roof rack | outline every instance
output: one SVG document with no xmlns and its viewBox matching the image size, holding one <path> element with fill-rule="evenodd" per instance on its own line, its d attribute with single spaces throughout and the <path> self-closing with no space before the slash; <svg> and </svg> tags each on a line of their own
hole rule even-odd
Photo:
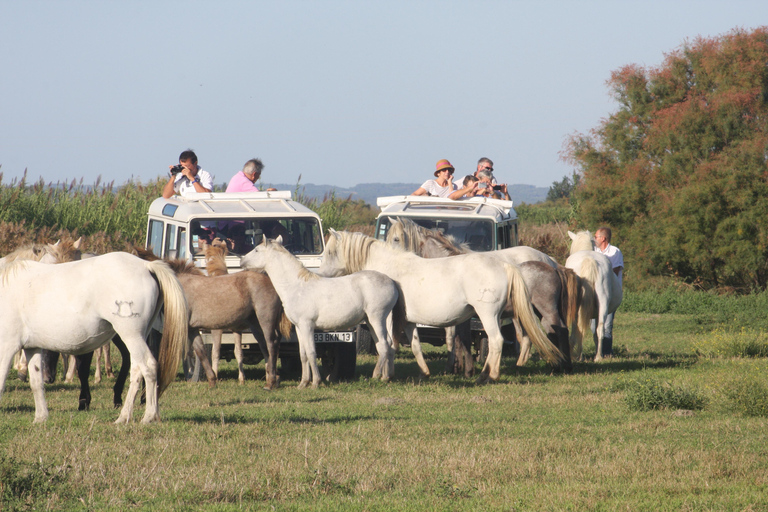
<svg viewBox="0 0 768 512">
<path fill-rule="evenodd" d="M 183 196 L 173 196 L 174 199 L 182 201 L 217 200 L 238 200 L 245 199 L 249 200 L 256 199 L 283 199 L 290 200 L 292 197 L 292 191 L 258 191 L 256 192 L 238 192 L 234 193 L 218 192 L 201 192 L 189 193 Z"/>
<path fill-rule="evenodd" d="M 484 197 L 474 197 L 466 199 L 453 200 L 448 198 L 429 196 L 388 196 L 377 198 L 377 204 L 382 210 L 388 206 L 395 203 L 405 203 L 404 209 L 407 209 L 410 205 L 433 204 L 437 206 L 442 205 L 454 207 L 465 205 L 476 205 L 477 210 L 483 205 L 493 206 L 507 213 L 513 208 L 513 201 L 502 200 Z"/>
</svg>

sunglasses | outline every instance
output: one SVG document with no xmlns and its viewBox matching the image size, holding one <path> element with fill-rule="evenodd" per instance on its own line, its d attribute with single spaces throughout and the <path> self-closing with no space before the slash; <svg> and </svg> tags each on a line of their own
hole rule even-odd
<svg viewBox="0 0 768 512">
<path fill-rule="evenodd" d="M 445 169 L 441 169 L 440 173 L 441 172 L 446 171 L 450 173 L 450 174 L 454 174 L 454 169 L 447 168 Z"/>
<path fill-rule="evenodd" d="M 495 170 L 491 167 L 484 167 L 483 170 L 486 170 L 492 172 Z"/>
</svg>

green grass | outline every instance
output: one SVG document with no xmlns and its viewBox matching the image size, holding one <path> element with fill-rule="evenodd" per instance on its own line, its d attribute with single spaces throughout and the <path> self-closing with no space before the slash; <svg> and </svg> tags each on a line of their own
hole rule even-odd
<svg viewBox="0 0 768 512">
<path fill-rule="evenodd" d="M 296 381 L 285 381 L 276 392 L 262 391 L 263 365 L 247 367 L 248 384 L 238 387 L 233 363 L 224 363 L 218 388 L 177 381 L 161 400 L 162 424 L 113 426 L 118 413 L 111 409 L 111 378 L 95 387 L 92 411 L 77 413 L 77 387 L 57 383 L 46 388 L 51 415 L 46 425 L 33 425 L 34 404 L 28 385 L 17 381 L 12 371 L 0 404 L 0 442 L 4 456 L 1 465 L 28 489 L 27 498 L 5 503 L 2 509 L 113 510 L 135 509 L 294 510 L 758 510 L 768 508 L 766 432 L 768 420 L 758 413 L 766 403 L 768 364 L 764 358 L 698 358 L 694 351 L 698 322 L 690 315 L 617 314 L 614 338 L 622 356 L 601 363 L 577 362 L 572 375 L 552 375 L 540 360 L 519 369 L 506 357 L 499 383 L 479 387 L 474 381 L 442 373 L 445 362 L 442 348 L 425 347 L 433 378 L 421 382 L 410 350 L 401 350 L 396 361 L 396 381 L 386 384 L 362 377 L 353 382 L 326 385 L 317 390 L 296 390 Z M 690 415 L 676 415 L 675 405 L 645 411 L 629 406 L 627 399 L 645 378 L 673 389 L 692 390 L 704 403 Z M 375 361 L 372 356 L 360 356 L 360 375 L 370 375 Z M 137 404 L 136 420 L 144 410 Z"/>
</svg>

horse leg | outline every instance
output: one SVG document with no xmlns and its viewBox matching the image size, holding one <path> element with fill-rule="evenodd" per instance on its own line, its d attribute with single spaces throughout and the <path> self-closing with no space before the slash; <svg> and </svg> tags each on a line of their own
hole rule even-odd
<svg viewBox="0 0 768 512">
<path fill-rule="evenodd" d="M 601 309 L 599 313 L 596 328 L 593 334 L 594 339 L 596 348 L 595 362 L 601 361 L 603 358 L 602 352 L 603 340 L 604 327 L 605 313 L 602 309 L 602 304 Z"/>
<path fill-rule="evenodd" d="M 102 378 L 101 367 L 102 351 L 101 347 L 95 351 L 96 362 L 96 366 L 94 378 L 94 383 L 99 384 Z M 90 367 L 90 361 L 89 364 Z"/>
<path fill-rule="evenodd" d="M 44 388 L 42 372 L 42 358 L 40 349 L 25 349 L 25 353 L 28 361 L 29 379 L 31 389 L 33 393 L 35 404 L 35 412 L 34 423 L 38 423 L 45 422 L 48 417 L 48 409 L 44 394 Z"/>
<path fill-rule="evenodd" d="M 500 367 L 501 357 L 504 339 L 500 329 L 498 314 L 491 311 L 477 311 L 476 307 L 476 311 L 481 321 L 488 338 L 489 348 L 489 353 L 481 373 L 477 380 L 478 383 L 485 383 L 498 380 L 500 373 Z"/>
<path fill-rule="evenodd" d="M 311 372 L 308 360 L 307 350 L 305 346 L 307 334 L 304 330 L 296 326 L 296 332 L 299 344 L 299 352 L 302 369 L 302 374 L 298 389 L 303 389 L 307 387 L 310 381 L 310 374 Z M 309 336 L 313 336 L 313 331 L 310 327 L 309 332 Z"/>
<path fill-rule="evenodd" d="M 102 346 L 102 350 L 104 357 L 105 373 L 108 378 L 113 378 L 115 377 L 112 366 L 111 359 L 111 343 L 107 343 Z"/>
<path fill-rule="evenodd" d="M 112 341 L 121 353 L 121 366 L 113 388 L 113 404 L 115 409 L 119 408 L 123 405 L 122 394 L 126 380 L 128 376 L 131 365 L 130 353 L 119 335 L 115 335 L 112 340 Z"/>
<path fill-rule="evenodd" d="M 242 386 L 245 382 L 245 378 L 243 368 L 243 359 L 242 338 L 242 334 L 238 332 L 233 333 L 234 339 L 234 350 L 238 368 L 238 383 Z"/>
<path fill-rule="evenodd" d="M 321 381 L 321 378 L 317 361 L 316 350 L 314 340 L 314 326 L 310 324 L 306 324 L 300 328 L 297 325 L 297 335 L 299 340 L 302 364 L 302 381 L 299 387 L 306 387 L 310 382 L 314 389 L 318 388 Z"/>
<path fill-rule="evenodd" d="M 221 330 L 212 330 L 211 333 L 213 340 L 212 348 L 211 359 L 212 370 L 218 380 L 218 369 L 222 339 L 223 331 Z"/>
<path fill-rule="evenodd" d="M 570 345 L 568 339 L 568 330 L 558 311 L 545 311 L 541 320 L 548 338 L 553 345 L 557 347 L 563 355 L 563 360 L 559 366 L 560 370 L 569 374 L 572 369 Z M 537 311 L 541 311 L 544 308 L 537 308 Z"/>
<path fill-rule="evenodd" d="M 267 322 L 264 324 L 269 328 L 268 332 L 272 332 L 272 335 L 267 339 L 264 334 L 264 332 L 259 323 L 251 322 L 250 328 L 252 333 L 258 344 L 265 362 L 266 382 L 264 389 L 270 391 L 276 388 L 279 384 L 276 374 L 277 372 L 276 367 L 278 355 L 278 348 L 279 342 L 274 325 Z M 238 362 L 239 372 L 242 362 L 242 344 L 240 339 L 239 357 L 238 355 L 237 338 L 235 351 Z M 240 383 L 244 383 L 244 373 L 243 379 Z"/>
<path fill-rule="evenodd" d="M 530 339 L 520 324 L 518 318 L 514 318 L 513 322 L 515 330 L 519 343 L 520 351 L 517 363 L 516 363 L 518 367 L 523 366 L 527 363 L 530 357 L 531 345 L 532 344 Z"/>
<path fill-rule="evenodd" d="M 19 350 L 16 355 L 17 359 L 15 366 L 17 373 L 17 378 L 23 382 L 26 382 L 28 378 L 28 368 L 26 356 L 23 350 Z"/>
<path fill-rule="evenodd" d="M 206 374 L 210 388 L 214 388 L 216 384 L 216 376 L 206 355 L 201 335 L 199 331 L 195 331 L 192 347 L 194 352 L 202 364 Z"/>
<path fill-rule="evenodd" d="M 80 393 L 78 407 L 78 411 L 88 411 L 91 403 L 91 394 L 88 380 L 93 356 L 95 352 L 90 352 L 76 356 L 75 357 L 78 377 L 80 382 Z"/>
<path fill-rule="evenodd" d="M 14 363 L 14 358 L 19 354 L 19 348 L 10 348 L 10 347 L 0 352 L 0 398 L 2 395 L 6 380 L 11 369 Z"/>
<path fill-rule="evenodd" d="M 67 366 L 64 383 L 72 383 L 74 380 L 74 376 L 76 369 L 76 363 L 75 359 L 73 355 L 63 355 L 63 361 L 67 363 L 66 368 Z"/>
<path fill-rule="evenodd" d="M 446 346 L 448 357 L 446 363 L 446 372 L 452 373 L 456 373 L 456 347 L 455 343 L 456 331 L 456 326 L 445 327 Z"/>
<path fill-rule="evenodd" d="M 41 351 L 42 373 L 43 382 L 49 384 L 54 383 L 56 379 L 58 359 L 59 359 L 59 353 L 54 351 L 44 350 Z M 62 358 L 64 366 L 64 372 L 66 372 L 68 360 L 66 356 Z"/>
<path fill-rule="evenodd" d="M 412 334 L 410 335 L 411 341 L 411 345 L 412 351 L 419 367 L 421 371 L 422 377 L 427 378 L 431 376 L 430 371 L 424 359 L 417 328 L 414 326 Z"/>
<path fill-rule="evenodd" d="M 387 340 L 387 317 L 374 313 L 367 316 L 368 324 L 371 328 L 371 333 L 374 338 L 378 354 L 378 360 L 373 375 L 374 379 L 380 378 L 383 381 L 388 382 L 393 376 L 390 372 L 389 361 L 394 352 Z"/>
<path fill-rule="evenodd" d="M 126 398 L 118 418 L 115 422 L 117 424 L 128 424 L 132 418 L 134 403 L 139 390 L 142 377 L 142 375 L 138 365 L 132 362 L 130 366 L 130 383 Z"/>
</svg>

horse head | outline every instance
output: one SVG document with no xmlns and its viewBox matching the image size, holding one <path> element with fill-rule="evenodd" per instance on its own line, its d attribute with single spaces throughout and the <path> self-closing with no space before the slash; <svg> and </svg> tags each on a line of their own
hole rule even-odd
<svg viewBox="0 0 768 512">
<path fill-rule="evenodd" d="M 570 252 L 570 254 L 580 251 L 590 251 L 594 250 L 595 246 L 594 238 L 590 231 L 586 230 L 575 233 L 568 231 L 568 234 L 572 241 Z"/>
</svg>

